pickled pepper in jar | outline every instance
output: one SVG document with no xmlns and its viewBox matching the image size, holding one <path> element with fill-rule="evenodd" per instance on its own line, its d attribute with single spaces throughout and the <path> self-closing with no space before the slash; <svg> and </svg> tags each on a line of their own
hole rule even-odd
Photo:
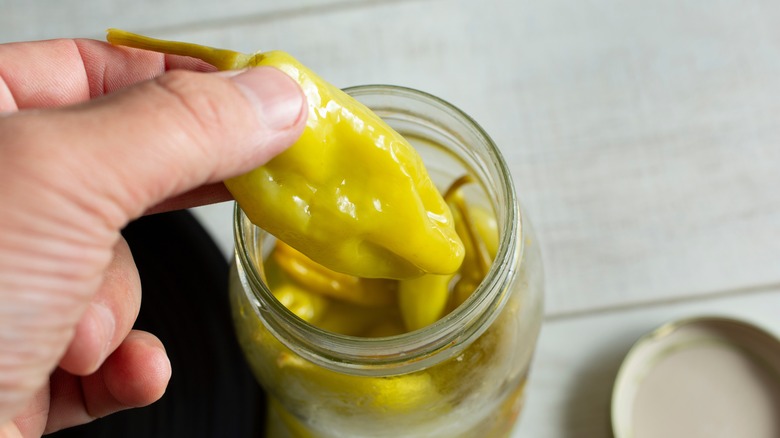
<svg viewBox="0 0 780 438">
<path fill-rule="evenodd" d="M 163 41 L 112 29 L 107 34 L 108 41 L 115 44 L 199 58 L 223 70 L 257 66 L 270 66 L 280 69 L 299 83 L 308 100 L 308 119 L 303 134 L 293 146 L 264 165 L 247 173 L 227 180 L 225 184 L 252 222 L 304 254 L 317 263 L 338 272 L 365 278 L 411 279 L 426 274 L 451 275 L 459 269 L 464 257 L 464 247 L 455 229 L 451 211 L 429 176 L 420 157 L 410 144 L 374 113 L 339 89 L 323 80 L 287 53 L 275 51 L 246 54 L 185 43 Z"/>
<path fill-rule="evenodd" d="M 462 187 L 475 182 L 471 176 L 465 175 L 453 182 L 443 196 L 451 206 L 456 228 L 466 249 L 464 261 L 456 273 L 443 275 L 429 274 L 410 279 L 397 280 L 362 278 L 339 273 L 323 267 L 278 239 L 264 262 L 265 280 L 272 293 L 293 313 L 305 321 L 323 330 L 350 336 L 369 337 L 393 336 L 421 329 L 436 322 L 467 300 L 486 276 L 496 254 L 498 238 L 497 224 L 492 212 L 466 202 Z"/>
</svg>

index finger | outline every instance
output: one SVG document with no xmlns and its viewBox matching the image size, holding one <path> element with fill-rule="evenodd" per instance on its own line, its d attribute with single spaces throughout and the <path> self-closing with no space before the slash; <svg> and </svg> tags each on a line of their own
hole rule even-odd
<svg viewBox="0 0 780 438">
<path fill-rule="evenodd" d="M 0 113 L 24 109 L 54 107 L 82 102 L 157 76 L 171 69 L 184 69 L 198 71 L 216 71 L 214 67 L 200 60 L 183 56 L 167 55 L 112 45 L 105 42 L 85 39 L 60 39 L 43 41 L 0 44 Z"/>
</svg>

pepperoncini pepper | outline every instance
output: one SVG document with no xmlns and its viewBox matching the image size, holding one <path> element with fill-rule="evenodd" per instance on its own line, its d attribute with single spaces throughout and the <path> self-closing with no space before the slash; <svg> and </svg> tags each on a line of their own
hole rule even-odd
<svg viewBox="0 0 780 438">
<path fill-rule="evenodd" d="M 459 269 L 464 256 L 464 247 L 455 229 L 451 212 L 427 173 L 420 157 L 409 143 L 370 110 L 334 86 L 324 81 L 288 54 L 278 51 L 247 54 L 186 43 L 163 41 L 112 29 L 107 34 L 108 41 L 115 44 L 199 58 L 223 70 L 257 66 L 271 66 L 283 71 L 299 83 L 307 98 L 309 108 L 306 126 L 299 140 L 290 148 L 264 165 L 250 172 L 225 181 L 227 187 L 251 221 L 320 264 L 335 271 L 360 277 L 406 279 L 426 274 L 451 275 Z"/>
<path fill-rule="evenodd" d="M 497 224 L 493 213 L 467 202 L 462 187 L 475 182 L 471 176 L 464 175 L 453 182 L 443 196 L 452 209 L 456 229 L 460 236 L 466 251 L 463 263 L 456 273 L 443 275 L 427 274 L 411 279 L 395 280 L 362 278 L 335 272 L 317 264 L 281 241 L 277 241 L 264 262 L 264 270 L 269 288 L 286 307 L 302 319 L 323 330 L 351 336 L 376 337 L 392 336 L 420 329 L 434 323 L 463 303 L 484 279 L 496 254 L 498 242 Z M 326 300 L 327 305 L 320 304 L 320 300 Z"/>
</svg>

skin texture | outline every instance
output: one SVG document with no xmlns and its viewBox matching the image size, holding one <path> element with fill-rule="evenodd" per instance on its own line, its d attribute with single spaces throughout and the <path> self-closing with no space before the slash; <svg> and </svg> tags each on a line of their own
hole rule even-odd
<svg viewBox="0 0 780 438">
<path fill-rule="evenodd" d="M 210 73 L 213 67 L 189 58 L 159 55 L 88 40 L 57 40 L 0 45 L 0 205 L 4 206 L 0 219 L 0 437 L 38 436 L 128 408 L 147 405 L 162 396 L 172 371 L 162 344 L 152 334 L 131 330 L 141 302 L 140 280 L 130 252 L 119 232 L 128 222 L 141 215 L 230 199 L 221 181 L 263 164 L 297 140 L 306 118 L 305 98 L 296 84 L 277 69 L 261 68 L 240 72 Z"/>
</svg>

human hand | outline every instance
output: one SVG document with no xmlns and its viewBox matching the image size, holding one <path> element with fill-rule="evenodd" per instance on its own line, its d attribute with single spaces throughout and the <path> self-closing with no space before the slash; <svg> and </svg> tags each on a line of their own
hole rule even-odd
<svg viewBox="0 0 780 438">
<path fill-rule="evenodd" d="M 140 306 L 140 282 L 130 252 L 119 231 L 131 220 L 147 213 L 230 199 L 221 181 L 263 164 L 297 139 L 306 120 L 306 101 L 299 87 L 283 73 L 268 67 L 230 73 L 203 73 L 214 69 L 195 60 L 138 51 L 87 40 L 60 40 L 0 45 L 0 235 L 0 436 L 36 436 L 79 424 L 126 408 L 146 405 L 162 397 L 172 370 L 162 345 L 152 334 L 131 330 Z"/>
</svg>

